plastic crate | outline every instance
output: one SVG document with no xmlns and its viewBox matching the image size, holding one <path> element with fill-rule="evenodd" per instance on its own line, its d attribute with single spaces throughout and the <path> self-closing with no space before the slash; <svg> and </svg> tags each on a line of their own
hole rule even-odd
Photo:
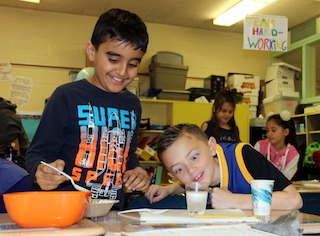
<svg viewBox="0 0 320 236">
<path fill-rule="evenodd" d="M 152 63 L 149 65 L 150 87 L 151 88 L 161 89 L 168 90 L 185 90 L 186 78 L 187 78 L 188 66 L 177 65 L 173 65 L 160 63 Z"/>
<path fill-rule="evenodd" d="M 293 116 L 295 114 L 295 110 L 297 105 L 298 105 L 300 99 L 299 96 L 299 92 L 295 92 L 290 94 L 281 93 L 274 95 L 274 96 L 263 99 L 264 109 L 266 116 L 269 112 L 273 112 L 277 114 L 284 110 L 288 110 Z"/>
<path fill-rule="evenodd" d="M 211 98 L 214 99 L 217 92 L 218 92 L 223 89 L 224 89 L 225 85 L 225 78 L 224 76 L 210 75 L 210 76 L 204 79 L 204 88 L 210 88 L 211 90 Z"/>
<path fill-rule="evenodd" d="M 183 56 L 180 54 L 174 52 L 166 51 L 158 51 L 157 54 L 152 57 L 151 62 L 154 63 L 161 63 L 177 65 L 183 65 Z"/>
</svg>

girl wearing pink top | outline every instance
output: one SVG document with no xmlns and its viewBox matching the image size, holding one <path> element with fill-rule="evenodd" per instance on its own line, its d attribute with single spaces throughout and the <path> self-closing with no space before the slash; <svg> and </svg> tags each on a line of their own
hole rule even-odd
<svg viewBox="0 0 320 236">
<path fill-rule="evenodd" d="M 295 127 L 293 120 L 291 119 L 291 115 L 289 111 L 283 111 L 279 114 L 271 115 L 267 120 L 266 127 L 267 135 L 267 139 L 258 141 L 255 145 L 254 148 L 262 154 L 276 167 L 290 180 L 292 179 L 298 168 L 299 155 Z"/>
</svg>

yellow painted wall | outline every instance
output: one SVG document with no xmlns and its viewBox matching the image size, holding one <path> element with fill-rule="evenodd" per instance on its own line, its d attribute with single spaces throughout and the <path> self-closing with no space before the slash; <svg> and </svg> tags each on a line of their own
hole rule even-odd
<svg viewBox="0 0 320 236">
<path fill-rule="evenodd" d="M 0 6 L 0 27 L 1 31 L 0 44 L 0 61 L 7 61 L 11 63 L 33 64 L 50 66 L 82 68 L 86 66 L 85 51 L 84 53 L 85 43 L 90 39 L 97 17 L 36 11 Z M 171 51 L 182 54 L 184 58 L 184 65 L 189 66 L 188 77 L 204 78 L 212 74 L 217 75 L 225 75 L 230 72 L 245 73 L 251 73 L 259 76 L 264 79 L 266 69 L 270 62 L 269 58 L 270 52 L 248 51 L 242 49 L 242 34 L 229 33 L 181 27 L 150 23 L 146 23 L 150 37 L 150 44 L 140 69 L 140 73 L 147 73 L 151 58 L 158 51 Z M 22 107 L 18 107 L 18 112 L 41 112 L 44 107 L 44 100 L 49 97 L 55 88 L 60 85 L 71 81 L 68 70 L 13 66 L 13 76 L 25 76 L 33 79 L 33 89 L 30 103 Z M 7 98 L 11 81 L 5 82 L 0 81 L 0 96 Z M 202 87 L 203 83 L 202 79 L 188 79 L 185 87 Z"/>
<path fill-rule="evenodd" d="M 142 106 L 142 118 L 150 118 L 150 125 L 175 125 L 181 123 L 194 123 L 200 127 L 203 122 L 210 120 L 212 112 L 212 103 L 200 103 L 185 101 L 159 100 L 141 99 L 140 98 Z M 249 135 L 249 105 L 237 104 L 235 111 L 235 117 L 236 123 L 239 128 L 240 137 L 241 141 L 249 143 L 250 139 Z"/>
</svg>

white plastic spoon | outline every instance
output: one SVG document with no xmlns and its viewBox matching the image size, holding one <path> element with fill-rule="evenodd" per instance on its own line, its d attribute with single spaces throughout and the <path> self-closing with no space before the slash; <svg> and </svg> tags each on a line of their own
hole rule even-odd
<svg viewBox="0 0 320 236">
<path fill-rule="evenodd" d="M 78 185 L 74 183 L 74 181 L 71 176 L 70 176 L 64 172 L 62 171 L 61 171 L 55 167 L 43 161 L 41 161 L 41 163 L 55 170 L 69 179 L 73 185 L 75 189 L 77 189 L 79 191 L 86 191 L 88 192 L 89 190 Z"/>
</svg>

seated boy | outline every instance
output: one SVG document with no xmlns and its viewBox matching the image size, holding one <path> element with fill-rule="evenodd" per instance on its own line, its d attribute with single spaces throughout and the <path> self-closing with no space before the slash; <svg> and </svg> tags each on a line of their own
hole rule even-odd
<svg viewBox="0 0 320 236">
<path fill-rule="evenodd" d="M 28 172 L 24 169 L 13 163 L 14 162 L 3 160 L 5 159 L 0 158 L 0 178 L 1 182 L 0 187 L 0 213 L 5 213 L 7 212 L 5 206 L 3 198 L 3 194 L 9 193 L 20 192 L 31 191 L 35 190 L 33 188 L 32 181 L 30 177 Z M 16 203 L 19 204 L 19 202 Z"/>
<path fill-rule="evenodd" d="M 184 193 L 184 183 L 191 181 L 205 182 L 209 182 L 212 189 L 210 192 L 210 202 L 212 208 L 221 209 L 229 208 L 246 209 L 252 209 L 250 182 L 253 179 L 271 179 L 275 180 L 272 202 L 272 210 L 293 210 L 302 208 L 302 198 L 290 181 L 263 156 L 249 145 L 242 143 L 223 143 L 217 144 L 215 139 L 211 136 L 208 140 L 206 135 L 195 125 L 190 124 L 180 124 L 169 128 L 163 133 L 158 142 L 158 154 L 164 166 L 171 176 L 179 180 L 179 182 L 165 186 L 152 185 L 145 195 L 149 202 L 146 205 L 146 200 L 138 199 L 131 204 L 129 208 L 145 207 L 156 208 L 186 208 L 185 201 L 182 196 L 170 196 L 168 195 Z"/>
</svg>

